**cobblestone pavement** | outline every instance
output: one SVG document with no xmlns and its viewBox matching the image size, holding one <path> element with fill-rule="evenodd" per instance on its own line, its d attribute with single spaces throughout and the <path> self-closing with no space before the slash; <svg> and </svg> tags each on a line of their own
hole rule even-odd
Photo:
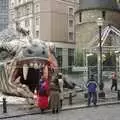
<svg viewBox="0 0 120 120">
<path fill-rule="evenodd" d="M 12 118 L 8 118 L 8 120 L 120 120 L 120 114 L 119 116 L 120 112 L 119 113 L 120 109 L 120 105 L 111 105 L 109 106 L 93 107 L 94 108 L 79 109 L 75 110 L 63 111 L 57 114 L 47 113 L 43 114 L 31 115 L 19 117 Z"/>
<path fill-rule="evenodd" d="M 13 105 L 11 105 L 11 102 L 8 102 L 8 105 L 7 105 L 7 113 L 5 113 L 3 114 L 3 107 L 2 107 L 2 103 L 0 107 L 0 119 L 2 119 L 2 118 L 7 118 L 7 117 L 18 116 L 19 117 L 19 116 L 24 116 L 24 113 L 25 115 L 30 115 L 30 114 L 33 114 L 33 113 L 36 114 L 37 113 L 37 114 L 40 114 L 40 111 L 39 108 L 33 108 L 33 109 L 29 109 L 30 107 L 28 106 L 23 103 L 22 105 L 21 102 L 25 101 L 23 99 L 21 100 L 20 105 L 18 104 L 17 103 L 19 103 L 19 100 L 16 101 L 17 103 L 16 104 L 14 98 L 13 98 L 13 103 L 12 103 Z M 87 105 L 87 99 L 86 98 L 84 98 L 84 93 L 83 92 L 78 92 L 75 97 L 73 97 L 72 101 L 73 105 L 69 105 L 69 99 L 66 99 L 64 101 L 63 107 L 64 107 L 63 111 L 65 110 L 76 109 L 77 108 L 78 109 L 78 108 L 86 108 Z M 114 91 L 112 92 L 110 91 L 110 84 L 105 84 L 105 93 L 106 93 L 106 99 L 98 99 L 98 104 L 101 104 L 101 103 L 107 103 L 108 104 L 109 102 L 113 102 L 114 101 L 117 102 L 117 92 L 115 92 Z M 7 101 L 9 101 L 10 100 L 11 101 L 12 100 L 11 96 L 10 98 L 8 96 Z M 98 108 L 91 108 L 93 110 L 93 109 L 96 109 L 97 110 Z M 64 120 L 64 119 L 61 119 L 59 118 L 58 120 Z M 51 115 L 51 114 L 49 114 L 49 111 L 47 115 Z M 64 115 L 64 112 L 62 112 L 62 114 L 60 113 L 62 115 L 63 114 Z M 103 120 L 103 119 L 99 119 L 99 120 Z M 68 113 L 65 111 L 65 113 Z M 28 118 L 27 120 L 29 120 Z M 52 117 L 51 120 L 52 120 Z M 82 120 L 82 119 L 79 119 Z M 29 118 L 29 116 L 28 117 Z M 45 117 L 45 118 L 47 118 Z M 56 119 L 57 120 L 57 118 Z M 47 120 L 45 119 L 45 120 Z M 65 119 L 65 120 L 67 120 Z M 10 104 L 9 103 L 10 103 Z M 104 105 L 104 104 L 103 104 Z M 103 107 L 104 108 L 104 107 Z M 109 107 L 108 108 L 109 108 Z M 89 109 L 88 110 L 89 110 Z M 77 110 L 78 111 L 78 110 Z M 81 111 L 81 110 L 80 110 Z M 74 112 L 74 111 L 73 111 Z M 37 118 L 36 118 L 37 119 Z M 30 119 L 31 120 L 31 119 Z M 54 120 L 54 119 L 53 119 Z M 87 119 L 86 120 L 87 120 Z M 89 120 L 89 119 L 88 119 Z"/>
<path fill-rule="evenodd" d="M 98 102 L 102 102 L 109 101 L 107 102 L 111 101 L 109 102 L 116 100 L 117 100 L 118 95 L 117 97 L 118 94 L 117 91 L 113 91 L 115 90 L 111 91 L 110 86 L 111 88 L 111 82 L 108 83 L 107 81 L 105 84 L 104 82 L 104 87 L 105 85 L 104 89 L 105 95 L 105 99 L 102 99 L 98 98 Z M 85 92 L 77 92 L 77 93 L 72 99 L 72 103 L 75 104 L 87 104 L 87 98 L 84 97 L 85 93 L 87 93 L 87 91 L 83 91 Z M 65 99 L 63 104 L 65 105 L 69 105 L 69 99 Z M 120 87 L 120 83 L 119 81 L 119 85 Z M 98 88 L 98 92 L 99 94 L 99 90 Z"/>
</svg>

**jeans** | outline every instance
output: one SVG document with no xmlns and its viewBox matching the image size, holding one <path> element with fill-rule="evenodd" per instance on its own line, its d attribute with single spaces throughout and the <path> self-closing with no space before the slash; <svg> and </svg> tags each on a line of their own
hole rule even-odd
<svg viewBox="0 0 120 120">
<path fill-rule="evenodd" d="M 117 80 L 112 80 L 112 84 L 111 89 L 112 91 L 113 87 L 115 87 L 115 91 L 117 91 Z"/>
<path fill-rule="evenodd" d="M 91 98 L 93 103 L 95 106 L 97 102 L 97 93 L 95 92 L 88 92 L 88 105 L 92 104 L 91 103 Z"/>
</svg>

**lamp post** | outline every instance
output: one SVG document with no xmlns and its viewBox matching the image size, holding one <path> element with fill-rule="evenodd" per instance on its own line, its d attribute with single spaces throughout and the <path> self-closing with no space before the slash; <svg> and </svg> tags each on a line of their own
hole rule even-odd
<svg viewBox="0 0 120 120">
<path fill-rule="evenodd" d="M 117 50 L 115 51 L 114 52 L 116 56 L 116 73 L 119 72 L 119 56 L 120 52 Z"/>
<path fill-rule="evenodd" d="M 103 25 L 103 19 L 102 18 L 98 18 L 97 20 L 97 24 L 99 28 L 99 67 L 98 65 L 99 69 L 99 75 L 98 73 L 99 81 L 100 84 L 99 85 L 100 92 L 99 97 L 105 97 L 105 93 L 103 91 L 104 86 L 103 82 L 102 73 L 102 39 L 101 41 L 102 35 L 101 34 L 102 30 L 101 29 Z"/>
<path fill-rule="evenodd" d="M 87 68 L 86 72 L 87 80 L 89 79 L 89 68 L 88 70 L 89 67 L 88 62 L 88 58 L 89 56 L 93 56 L 93 54 L 91 53 L 87 54 L 86 55 L 86 68 Z"/>
</svg>

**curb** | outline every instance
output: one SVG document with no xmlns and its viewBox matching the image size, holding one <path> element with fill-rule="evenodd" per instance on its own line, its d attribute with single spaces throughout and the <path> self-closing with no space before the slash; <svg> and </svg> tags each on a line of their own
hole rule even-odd
<svg viewBox="0 0 120 120">
<path fill-rule="evenodd" d="M 35 112 L 21 113 L 13 115 L 7 115 L 7 113 L 3 113 L 5 114 L 1 117 L 0 118 L 0 119 L 4 119 L 13 118 L 21 117 L 29 115 L 32 115 L 41 114 L 41 111 L 35 111 Z M 92 106 L 88 107 L 88 106 L 84 104 L 85 105 L 72 105 L 64 107 L 63 107 L 61 111 L 65 111 L 78 109 L 91 108 L 95 107 L 96 106 Z M 104 106 L 113 105 L 120 104 L 120 101 L 116 101 L 114 102 L 110 102 L 98 103 L 96 107 Z M 47 110 L 47 111 L 44 112 L 47 113 L 51 112 L 51 110 Z"/>
<path fill-rule="evenodd" d="M 93 105 L 89 106 L 85 105 L 87 104 L 81 105 L 73 105 L 72 107 L 72 105 L 69 107 L 63 108 L 62 111 L 72 110 L 79 109 L 89 108 L 94 107 L 106 106 L 111 105 L 120 104 L 120 101 L 116 101 L 114 102 L 103 102 L 105 103 L 101 102 L 103 103 L 98 103 L 97 106 L 91 106 Z"/>
</svg>

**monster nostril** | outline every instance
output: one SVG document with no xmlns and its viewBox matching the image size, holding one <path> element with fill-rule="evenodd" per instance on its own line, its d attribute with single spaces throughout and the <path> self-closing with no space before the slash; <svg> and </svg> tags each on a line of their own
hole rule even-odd
<svg viewBox="0 0 120 120">
<path fill-rule="evenodd" d="M 31 54 L 33 53 L 33 51 L 29 49 L 28 48 L 28 53 Z"/>
<path fill-rule="evenodd" d="M 45 53 L 45 51 L 42 51 L 43 56 Z"/>
<path fill-rule="evenodd" d="M 36 47 L 39 45 L 35 44 L 32 46 Z"/>
</svg>

